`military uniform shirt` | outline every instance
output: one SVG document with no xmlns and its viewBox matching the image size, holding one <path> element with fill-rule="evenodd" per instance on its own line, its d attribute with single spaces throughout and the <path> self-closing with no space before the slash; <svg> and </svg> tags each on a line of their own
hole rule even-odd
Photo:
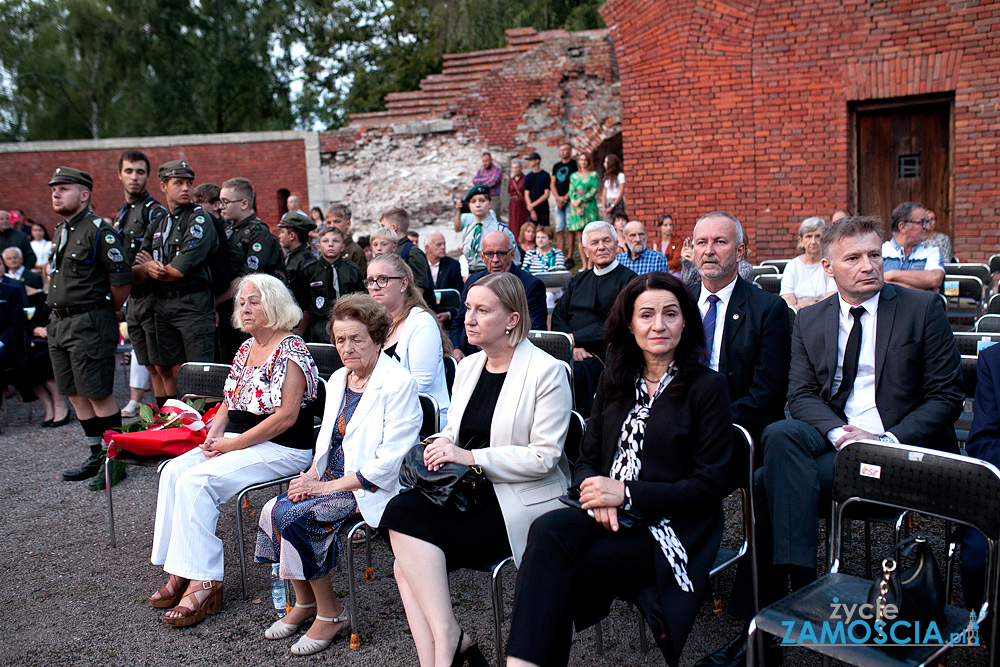
<svg viewBox="0 0 1000 667">
<path fill-rule="evenodd" d="M 136 256 L 141 250 L 144 237 L 148 226 L 158 221 L 167 214 L 167 210 L 152 197 L 148 191 L 144 191 L 134 200 L 126 201 L 115 216 L 115 227 L 121 236 L 124 244 L 125 256 L 130 266 L 134 264 Z M 134 284 L 130 296 L 138 298 L 148 293 L 148 288 L 142 284 Z"/>
<path fill-rule="evenodd" d="M 219 243 L 212 220 L 198 205 L 191 203 L 179 207 L 156 223 L 150 224 L 141 247 L 151 254 L 152 258 L 181 272 L 185 276 L 177 281 L 157 281 L 163 289 L 171 290 L 203 285 L 208 290 L 210 286 L 209 257 L 217 248 Z"/>
<path fill-rule="evenodd" d="M 47 302 L 51 308 L 62 308 L 92 304 L 111 303 L 110 287 L 130 285 L 132 281 L 130 264 L 127 260 L 123 241 L 117 232 L 94 213 L 86 209 L 56 226 L 50 260 L 50 286 Z"/>
<path fill-rule="evenodd" d="M 311 278 L 315 272 L 317 260 L 310 253 L 307 245 L 303 244 L 289 251 L 285 264 L 285 272 L 286 284 L 301 308 L 306 309 L 308 304 Z"/>
<path fill-rule="evenodd" d="M 318 320 L 324 322 L 328 319 L 334 303 L 341 296 L 352 293 L 367 293 L 363 283 L 364 275 L 361 269 L 352 261 L 340 258 L 331 265 L 321 256 L 309 269 L 308 296 L 302 307 L 309 313 L 314 321 Z"/>
<path fill-rule="evenodd" d="M 364 251 L 356 241 L 349 235 L 345 240 L 345 248 L 342 257 L 351 261 L 357 265 L 362 271 L 366 271 L 367 267 L 367 258 Z"/>
<path fill-rule="evenodd" d="M 228 245 L 230 262 L 234 276 L 240 277 L 257 272 L 265 273 L 279 277 L 284 268 L 280 245 L 265 223 L 253 214 L 227 228 Z"/>
</svg>

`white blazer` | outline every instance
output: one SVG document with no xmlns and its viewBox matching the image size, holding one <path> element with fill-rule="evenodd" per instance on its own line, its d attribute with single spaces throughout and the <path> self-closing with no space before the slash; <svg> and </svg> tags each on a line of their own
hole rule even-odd
<svg viewBox="0 0 1000 667">
<path fill-rule="evenodd" d="M 570 420 L 571 396 L 567 375 L 562 364 L 526 340 L 517 345 L 494 411 L 491 427 L 489 447 L 473 450 L 474 459 L 494 486 L 503 515 L 515 563 L 519 563 L 525 548 L 529 529 L 536 517 L 563 506 L 557 499 L 566 492 L 569 480 L 569 466 L 563 450 Z M 485 352 L 478 352 L 462 360 L 457 370 L 449 421 L 441 435 L 457 443 L 463 415 L 486 362 Z"/>
<path fill-rule="evenodd" d="M 427 394 L 434 398 L 440 408 L 442 424 L 446 423 L 447 412 L 450 402 L 445 376 L 441 335 L 439 326 L 433 315 L 419 307 L 413 307 L 405 320 L 399 333 L 396 348 L 396 353 L 401 364 L 408 369 L 416 383 L 419 393 Z"/>
<path fill-rule="evenodd" d="M 379 489 L 373 492 L 361 489 L 353 491 L 359 508 L 365 520 L 372 527 L 378 527 L 385 505 L 400 491 L 399 472 L 402 458 L 410 448 L 418 443 L 422 416 L 416 385 L 406 368 L 394 359 L 380 352 L 378 360 L 362 397 L 347 427 L 343 442 L 345 473 L 359 472 Z M 343 367 L 332 374 L 327 384 L 327 393 L 323 419 L 316 446 L 314 464 L 320 476 L 326 470 L 333 430 L 340 413 L 345 395 L 347 368 Z"/>
</svg>

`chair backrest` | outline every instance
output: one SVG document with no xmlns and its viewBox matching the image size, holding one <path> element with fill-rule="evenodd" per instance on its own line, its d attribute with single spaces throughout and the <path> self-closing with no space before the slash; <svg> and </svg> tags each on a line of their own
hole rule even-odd
<svg viewBox="0 0 1000 667">
<path fill-rule="evenodd" d="M 437 301 L 437 305 L 441 307 L 459 309 L 461 305 L 461 293 L 454 289 L 447 288 L 445 289 L 438 289 L 434 290 L 435 297 Z"/>
<path fill-rule="evenodd" d="M 779 275 L 782 271 L 779 271 L 778 267 L 771 265 L 752 265 L 753 276 L 755 277 L 761 275 Z"/>
<path fill-rule="evenodd" d="M 984 284 L 982 280 L 976 276 L 957 274 L 945 275 L 943 294 L 949 298 L 968 299 L 980 304 L 984 298 Z"/>
<path fill-rule="evenodd" d="M 420 437 L 423 439 L 440 432 L 440 409 L 436 400 L 430 395 L 421 393 L 418 396 L 422 413 L 422 422 L 420 430 Z"/>
<path fill-rule="evenodd" d="M 961 355 L 961 368 L 966 398 L 974 399 L 978 376 L 977 375 L 977 364 L 978 358 L 975 356 Z"/>
<path fill-rule="evenodd" d="M 1000 343 L 1000 333 L 980 332 L 955 332 L 954 336 L 958 350 L 961 355 L 977 356 L 980 350 L 983 349 L 991 344 Z"/>
<path fill-rule="evenodd" d="M 575 463 L 579 456 L 584 434 L 586 429 L 586 423 L 582 415 L 574 410 L 571 410 L 569 427 L 564 446 L 564 451 L 571 466 Z"/>
<path fill-rule="evenodd" d="M 789 331 L 794 331 L 794 324 L 797 313 L 796 309 L 789 304 Z"/>
<path fill-rule="evenodd" d="M 974 327 L 974 332 L 1000 333 L 1000 314 L 990 314 L 988 313 L 977 320 Z M 991 296 L 991 303 L 993 303 L 993 299 Z"/>
<path fill-rule="evenodd" d="M 764 260 L 760 262 L 760 266 L 774 266 L 778 268 L 779 273 L 783 273 L 784 269 L 788 263 L 792 259 L 774 259 L 772 260 Z"/>
<path fill-rule="evenodd" d="M 528 334 L 528 339 L 537 347 L 559 360 L 572 364 L 573 343 L 571 338 L 567 333 L 555 331 L 530 330 Z"/>
<path fill-rule="evenodd" d="M 320 375 L 325 378 L 329 378 L 333 373 L 343 366 L 343 364 L 336 349 L 335 345 L 328 343 L 307 343 L 307 347 L 316 364 Z"/>
<path fill-rule="evenodd" d="M 570 271 L 553 271 L 533 275 L 542 282 L 546 289 L 558 289 L 565 288 L 569 283 L 573 276 Z"/>
<path fill-rule="evenodd" d="M 201 398 L 222 400 L 224 393 L 224 385 L 230 371 L 230 366 L 225 364 L 194 362 L 189 362 L 182 365 L 178 371 L 177 386 L 177 396 L 182 399 L 187 398 Z"/>
<path fill-rule="evenodd" d="M 773 294 L 778 295 L 780 290 L 781 275 L 767 274 L 756 275 L 753 282 L 766 291 Z"/>
<path fill-rule="evenodd" d="M 733 424 L 733 435 L 734 439 L 733 450 L 729 468 L 727 490 L 730 492 L 738 488 L 752 490 L 755 462 L 755 447 L 753 439 L 745 428 L 737 424 Z"/>
<path fill-rule="evenodd" d="M 995 254 L 989 257 L 988 264 L 991 272 L 1000 272 L 1000 254 Z"/>
<path fill-rule="evenodd" d="M 454 383 L 457 371 L 457 361 L 450 355 L 445 355 L 443 359 L 445 372 L 446 385 L 449 396 L 449 398 L 452 394 Z"/>
<path fill-rule="evenodd" d="M 986 310 L 987 314 L 1000 314 L 1000 294 L 995 294 L 990 297 Z"/>
<path fill-rule="evenodd" d="M 987 264 L 979 263 L 949 263 L 944 264 L 945 273 L 949 276 L 956 275 L 974 276 L 980 279 L 983 284 L 989 284 L 990 268 Z"/>
</svg>

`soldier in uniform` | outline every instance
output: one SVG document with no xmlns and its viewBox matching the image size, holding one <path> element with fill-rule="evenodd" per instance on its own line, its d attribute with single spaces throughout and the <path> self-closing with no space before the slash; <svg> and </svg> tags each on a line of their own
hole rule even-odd
<svg viewBox="0 0 1000 667">
<path fill-rule="evenodd" d="M 155 361 L 156 345 L 155 339 L 147 337 L 146 331 L 152 331 L 155 298 L 138 274 L 141 270 L 135 263 L 141 249 L 147 228 L 167 215 L 166 209 L 154 199 L 147 189 L 150 166 L 145 154 L 137 150 L 127 150 L 119 157 L 118 174 L 124 190 L 125 202 L 114 217 L 115 227 L 123 239 L 126 260 L 133 269 L 133 286 L 127 303 L 125 316 L 136 362 L 148 370 L 153 391 L 158 403 L 166 393 Z M 141 402 L 143 391 L 141 387 L 135 392 L 130 390 L 130 408 L 133 400 Z"/>
<path fill-rule="evenodd" d="M 81 467 L 65 471 L 62 478 L 67 481 L 83 480 L 97 475 L 103 460 L 102 436 L 104 431 L 121 425 L 119 407 L 113 393 L 115 358 L 119 336 L 117 323 L 132 282 L 132 273 L 121 238 L 115 230 L 90 210 L 93 180 L 87 172 L 67 167 L 58 167 L 50 181 L 53 210 L 64 218 L 56 227 L 50 259 L 50 285 L 47 303 L 53 311 L 47 329 L 49 351 L 58 391 L 69 398 L 83 429 L 91 454 Z"/>
<path fill-rule="evenodd" d="M 298 212 L 288 212 L 278 224 L 278 241 L 287 254 L 285 258 L 285 282 L 292 294 L 303 311 L 303 316 L 299 323 L 292 331 L 298 335 L 303 335 L 310 325 L 311 317 L 306 307 L 309 300 L 310 278 L 315 272 L 315 265 L 317 261 L 310 251 L 308 245 L 309 233 L 316 228 L 316 223 L 306 215 Z"/>
<path fill-rule="evenodd" d="M 250 273 L 260 272 L 283 278 L 283 260 L 280 245 L 267 226 L 254 213 L 255 192 L 250 180 L 237 176 L 222 183 L 220 196 L 221 214 L 226 223 L 226 233 L 230 263 L 233 279 L 228 291 L 216 298 L 219 318 L 219 332 L 221 359 L 226 363 L 231 362 L 240 346 L 248 337 L 245 333 L 234 328 L 232 324 L 233 300 L 235 286 L 239 279 Z"/>
<path fill-rule="evenodd" d="M 367 293 L 364 283 L 365 275 L 358 265 L 352 261 L 343 257 L 344 249 L 343 233 L 333 226 L 324 229 L 320 234 L 318 241 L 320 256 L 314 266 L 309 281 L 309 294 L 303 309 L 308 312 L 311 320 L 309 328 L 310 341 L 314 342 L 331 343 L 330 337 L 326 329 L 333 303 L 342 295 L 358 292 Z"/>
<path fill-rule="evenodd" d="M 345 204 L 333 204 L 325 211 L 324 218 L 326 223 L 339 229 L 343 233 L 345 247 L 343 256 L 358 265 L 364 273 L 367 268 L 367 259 L 364 251 L 358 243 L 350 235 L 352 211 Z"/>
<path fill-rule="evenodd" d="M 169 212 L 156 224 L 151 224 L 143 241 L 140 257 L 142 277 L 149 281 L 156 296 L 152 331 L 145 332 L 157 342 L 156 360 L 166 394 L 161 398 L 165 400 L 176 397 L 176 383 L 179 367 L 187 361 L 214 361 L 214 346 L 215 314 L 208 263 L 219 242 L 210 215 L 189 200 L 195 171 L 185 160 L 174 160 L 159 166 L 158 174 Z"/>
</svg>

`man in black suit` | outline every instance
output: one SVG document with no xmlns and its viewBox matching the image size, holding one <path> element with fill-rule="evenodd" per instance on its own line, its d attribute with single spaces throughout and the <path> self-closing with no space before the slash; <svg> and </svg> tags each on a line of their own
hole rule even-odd
<svg viewBox="0 0 1000 667">
<path fill-rule="evenodd" d="M 431 232 L 427 234 L 424 248 L 428 263 L 430 290 L 453 289 L 461 293 L 464 287 L 460 262 L 446 255 L 446 244 L 444 236 L 437 232 Z M 457 308 L 451 308 L 433 303 L 428 304 L 435 310 L 437 319 L 447 328 L 449 320 L 457 314 Z"/>
<path fill-rule="evenodd" d="M 531 322 L 531 329 L 545 330 L 547 326 L 547 310 L 544 284 L 539 280 L 528 273 L 513 265 L 513 245 L 508 235 L 502 231 L 489 232 L 482 240 L 481 257 L 488 269 L 472 274 L 467 281 L 462 294 L 460 307 L 450 330 L 450 336 L 453 346 L 452 356 L 458 361 L 470 354 L 476 352 L 479 348 L 468 343 L 464 327 L 466 310 L 465 303 L 468 291 L 476 282 L 489 273 L 497 273 L 508 272 L 516 276 L 522 283 L 525 289 Z"/>
<path fill-rule="evenodd" d="M 27 297 L 23 283 L 5 277 L 0 283 L 0 389 L 5 389 L 11 378 L 12 369 L 23 369 L 27 320 L 24 308 L 27 306 Z M 0 391 L 0 403 L 4 392 Z"/>
</svg>

